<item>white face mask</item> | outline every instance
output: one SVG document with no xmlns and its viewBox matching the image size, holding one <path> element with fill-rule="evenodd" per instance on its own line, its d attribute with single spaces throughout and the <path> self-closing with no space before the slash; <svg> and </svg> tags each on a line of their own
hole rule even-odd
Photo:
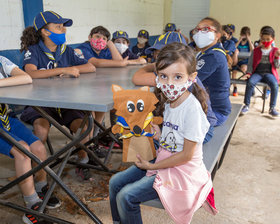
<svg viewBox="0 0 280 224">
<path fill-rule="evenodd" d="M 159 79 L 157 75 L 155 82 L 156 80 L 156 87 L 161 89 L 161 90 L 166 97 L 171 101 L 173 101 L 177 99 L 191 86 L 193 82 L 190 80 L 187 81 L 187 82 L 180 85 L 170 84 L 163 84 L 159 82 Z"/>
<path fill-rule="evenodd" d="M 203 48 L 211 44 L 215 39 L 215 37 L 214 32 L 210 32 L 204 33 L 201 31 L 200 31 L 194 35 L 193 34 L 193 38 L 196 44 L 199 48 Z"/>
<path fill-rule="evenodd" d="M 119 43 L 115 43 L 115 45 L 120 54 L 123 54 L 128 48 L 129 47 L 125 44 Z"/>
<path fill-rule="evenodd" d="M 137 39 L 139 44 L 145 44 L 147 41 L 147 39 L 141 37 L 137 37 L 139 38 Z"/>
</svg>

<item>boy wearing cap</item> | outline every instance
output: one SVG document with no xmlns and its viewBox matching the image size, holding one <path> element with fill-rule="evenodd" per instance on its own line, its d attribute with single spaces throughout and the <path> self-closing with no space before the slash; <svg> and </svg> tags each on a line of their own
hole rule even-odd
<svg viewBox="0 0 280 224">
<path fill-rule="evenodd" d="M 132 47 L 132 52 L 139 57 L 145 58 L 147 62 L 150 62 L 152 57 L 151 54 L 147 54 L 146 55 L 145 50 L 150 47 L 149 42 L 149 35 L 148 31 L 144 30 L 141 30 L 138 32 L 137 43 L 136 45 Z"/>
<path fill-rule="evenodd" d="M 72 48 L 65 45 L 66 37 L 65 39 L 66 27 L 72 25 L 72 20 L 63 18 L 53 11 L 44 11 L 46 12 L 41 12 L 35 17 L 33 25 L 25 29 L 21 38 L 21 51 L 25 51 L 23 65 L 24 70 L 33 78 L 46 78 L 54 76 L 67 77 L 79 77 L 81 73 L 95 72 L 95 67 L 84 59 L 82 59 L 77 56 Z M 76 133 L 82 122 L 84 115 L 84 111 L 55 108 L 43 108 L 47 113 L 62 125 L 65 125 L 71 132 Z M 21 116 L 22 120 L 33 125 L 35 135 L 45 144 L 50 127 L 50 123 L 31 107 L 27 106 L 24 110 Z M 78 174 L 84 179 L 90 179 L 90 173 L 88 169 L 77 169 Z M 81 163 L 87 163 L 89 159 L 85 151 L 80 150 L 78 154 Z M 83 141 L 84 142 L 88 141 L 86 137 Z"/>
<path fill-rule="evenodd" d="M 230 40 L 234 42 L 236 44 L 238 41 L 239 40 L 232 35 L 235 33 L 235 25 L 233 24 L 226 24 L 228 25 L 225 25 L 229 27 L 231 32 L 230 36 Z"/>
<path fill-rule="evenodd" d="M 167 32 L 156 39 L 154 45 L 146 49 L 146 54 L 152 53 L 156 60 L 156 58 L 159 52 L 162 48 L 168 44 L 175 42 L 181 43 L 185 45 L 187 45 L 187 43 L 183 36 L 180 33 L 176 32 Z M 141 68 L 135 73 L 132 79 L 132 82 L 136 85 L 146 86 L 144 85 L 152 86 L 156 87 L 155 77 L 156 79 L 155 63 L 152 63 Z M 204 142 L 204 143 L 209 142 L 213 135 L 213 128 L 216 124 L 217 120 L 213 111 L 212 112 L 211 103 L 209 99 L 207 102 L 208 106 L 207 117 L 208 120 L 211 125 L 208 132 L 205 137 Z M 205 89 L 202 83 L 197 76 L 196 80 L 197 84 L 204 89 Z M 191 92 L 193 87 L 191 85 L 188 90 Z"/>
<path fill-rule="evenodd" d="M 143 58 L 139 57 L 130 51 L 129 46 L 130 41 L 129 38 L 128 34 L 124 31 L 117 31 L 113 33 L 113 37 L 112 40 L 119 52 L 123 58 L 128 58 L 129 62 L 129 64 L 145 64 L 146 62 L 147 61 Z"/>
</svg>

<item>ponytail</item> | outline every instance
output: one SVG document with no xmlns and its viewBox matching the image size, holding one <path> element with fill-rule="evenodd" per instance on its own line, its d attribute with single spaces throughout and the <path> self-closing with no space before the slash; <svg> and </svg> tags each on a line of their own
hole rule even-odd
<svg viewBox="0 0 280 224">
<path fill-rule="evenodd" d="M 206 115 L 207 115 L 208 105 L 207 103 L 208 95 L 204 89 L 200 87 L 197 83 L 195 83 L 193 84 L 192 93 L 197 99 L 200 103 L 203 110 Z"/>
<path fill-rule="evenodd" d="M 38 44 L 40 39 L 42 38 L 41 35 L 41 30 L 40 30 L 36 32 L 33 26 L 28 26 L 30 27 L 25 28 L 20 39 L 21 41 L 21 46 L 20 51 L 22 52 L 28 50 L 28 47 L 35 44 Z"/>
</svg>

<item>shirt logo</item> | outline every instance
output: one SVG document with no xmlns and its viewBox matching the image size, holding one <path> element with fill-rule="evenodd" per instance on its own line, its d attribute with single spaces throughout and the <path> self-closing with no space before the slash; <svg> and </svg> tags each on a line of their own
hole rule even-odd
<svg viewBox="0 0 280 224">
<path fill-rule="evenodd" d="M 24 60 L 30 59 L 31 58 L 30 55 L 31 57 L 31 52 L 28 50 L 24 55 Z"/>
<path fill-rule="evenodd" d="M 201 59 L 197 61 L 196 69 L 199 70 L 205 65 L 205 63 L 204 59 Z"/>
</svg>

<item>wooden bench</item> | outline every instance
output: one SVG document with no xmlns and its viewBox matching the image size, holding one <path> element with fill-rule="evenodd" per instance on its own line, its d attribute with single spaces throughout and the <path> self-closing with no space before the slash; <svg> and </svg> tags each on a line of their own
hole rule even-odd
<svg viewBox="0 0 280 224">
<path fill-rule="evenodd" d="M 213 180 L 215 176 L 216 172 L 221 166 L 227 150 L 229 144 L 238 118 L 242 108 L 242 104 L 232 104 L 232 110 L 226 122 L 222 125 L 214 128 L 214 134 L 212 139 L 207 143 L 203 145 L 203 160 L 207 169 L 211 174 Z M 159 199 L 147 201 L 141 204 L 144 205 L 150 206 L 158 208 L 164 208 L 162 204 Z"/>
</svg>

